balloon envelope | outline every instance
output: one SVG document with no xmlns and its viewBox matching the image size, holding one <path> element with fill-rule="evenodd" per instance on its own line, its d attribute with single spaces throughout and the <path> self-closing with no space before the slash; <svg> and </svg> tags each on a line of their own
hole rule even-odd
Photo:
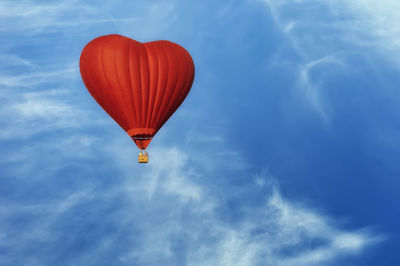
<svg viewBox="0 0 400 266">
<path fill-rule="evenodd" d="M 98 103 L 132 138 L 140 149 L 145 149 L 153 137 L 162 126 L 177 109 L 181 104 L 189 92 L 194 78 L 194 65 L 190 54 L 182 47 L 170 41 L 157 41 L 142 43 L 120 35 L 106 35 L 93 40 L 84 47 L 80 59 L 80 70 L 83 81 L 89 92 Z"/>
</svg>

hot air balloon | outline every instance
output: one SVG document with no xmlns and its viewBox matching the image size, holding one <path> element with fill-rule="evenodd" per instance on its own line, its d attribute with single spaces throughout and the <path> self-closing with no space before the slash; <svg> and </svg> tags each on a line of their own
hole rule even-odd
<svg viewBox="0 0 400 266">
<path fill-rule="evenodd" d="M 133 140 L 141 151 L 138 158 L 139 162 L 148 162 L 148 155 L 145 150 L 155 135 L 181 104 L 189 92 L 194 78 L 194 63 L 189 53 L 180 45 L 165 40 L 142 43 L 120 35 L 113 34 L 99 37 L 88 43 L 84 48 L 80 57 L 80 70 L 83 81 L 89 92 L 96 101 L 120 126 Z"/>
</svg>

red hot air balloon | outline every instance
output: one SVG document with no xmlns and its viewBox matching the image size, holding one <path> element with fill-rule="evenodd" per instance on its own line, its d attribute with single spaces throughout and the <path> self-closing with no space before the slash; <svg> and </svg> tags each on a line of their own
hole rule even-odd
<svg viewBox="0 0 400 266">
<path fill-rule="evenodd" d="M 194 65 L 190 54 L 182 47 L 172 42 L 165 40 L 142 43 L 120 35 L 106 35 L 94 39 L 85 46 L 80 57 L 80 70 L 83 81 L 87 89 L 100 106 L 121 126 L 134 141 L 139 148 L 143 150 L 147 147 L 154 136 L 181 104 L 189 92 L 194 78 Z M 147 162 L 147 157 L 141 157 Z M 148 155 L 144 151 L 141 155 Z"/>
</svg>

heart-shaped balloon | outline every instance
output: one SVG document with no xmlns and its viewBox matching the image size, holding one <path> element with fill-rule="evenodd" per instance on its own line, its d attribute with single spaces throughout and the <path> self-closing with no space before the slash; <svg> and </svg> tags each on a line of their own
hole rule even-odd
<svg viewBox="0 0 400 266">
<path fill-rule="evenodd" d="M 84 47 L 80 59 L 80 70 L 83 81 L 89 92 L 98 103 L 132 138 L 140 149 L 145 149 L 155 134 L 177 109 L 181 104 L 189 92 L 194 78 L 194 65 L 190 54 L 182 47 L 170 41 L 157 41 L 142 43 L 120 35 L 106 35 L 93 40 Z"/>
</svg>

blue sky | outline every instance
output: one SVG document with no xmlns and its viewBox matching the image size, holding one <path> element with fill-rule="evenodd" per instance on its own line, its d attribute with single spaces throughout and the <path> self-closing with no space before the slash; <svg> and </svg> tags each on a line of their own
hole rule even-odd
<svg viewBox="0 0 400 266">
<path fill-rule="evenodd" d="M 398 250 L 400 231 L 399 182 L 400 146 L 400 37 L 399 3 L 394 0 L 375 1 L 371 0 L 318 0 L 144 1 L 20 1 L 2 0 L 0 6 L 0 153 L 0 265 L 219 265 L 236 266 L 259 265 L 275 266 L 346 265 L 400 265 Z M 81 81 L 78 65 L 80 53 L 85 44 L 97 36 L 114 33 L 124 35 L 142 42 L 165 39 L 181 44 L 191 53 L 195 63 L 196 75 L 192 90 L 182 106 L 160 131 L 149 146 L 150 164 L 137 165 L 137 146 L 92 99 Z"/>
</svg>

